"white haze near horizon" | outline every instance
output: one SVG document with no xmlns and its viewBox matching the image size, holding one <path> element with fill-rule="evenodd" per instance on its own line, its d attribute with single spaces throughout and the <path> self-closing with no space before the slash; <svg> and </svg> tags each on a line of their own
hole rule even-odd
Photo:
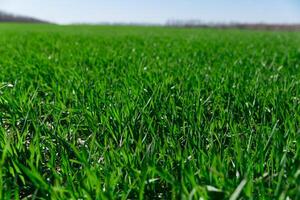
<svg viewBox="0 0 300 200">
<path fill-rule="evenodd" d="M 0 10 L 21 15 L 34 17 L 45 20 L 62 24 L 75 23 L 144 23 L 163 24 L 170 20 L 200 20 L 206 23 L 228 23 L 232 22 L 241 23 L 300 23 L 300 0 L 208 0 L 141 0 L 110 0 L 108 1 L 100 0 L 25 0 L 0 0 Z"/>
</svg>

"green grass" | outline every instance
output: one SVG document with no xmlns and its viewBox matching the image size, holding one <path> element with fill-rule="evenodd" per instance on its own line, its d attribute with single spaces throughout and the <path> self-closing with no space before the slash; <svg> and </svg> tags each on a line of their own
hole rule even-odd
<svg viewBox="0 0 300 200">
<path fill-rule="evenodd" d="M 200 29 L 185 29 L 150 27 L 69 26 L 0 24 L 0 199 L 7 199 L 173 199 L 271 199 L 300 199 L 300 32 L 272 32 Z"/>
</svg>

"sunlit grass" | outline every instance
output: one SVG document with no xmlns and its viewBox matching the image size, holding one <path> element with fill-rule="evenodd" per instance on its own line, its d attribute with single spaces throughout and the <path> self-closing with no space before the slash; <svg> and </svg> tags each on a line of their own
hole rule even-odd
<svg viewBox="0 0 300 200">
<path fill-rule="evenodd" d="M 172 28 L 104 27 L 75 26 L 63 27 L 48 25 L 5 25 L 0 26 L 0 199 L 30 198 L 47 199 L 181 199 L 275 199 L 300 199 L 300 33 L 218 30 L 176 29 Z"/>
</svg>

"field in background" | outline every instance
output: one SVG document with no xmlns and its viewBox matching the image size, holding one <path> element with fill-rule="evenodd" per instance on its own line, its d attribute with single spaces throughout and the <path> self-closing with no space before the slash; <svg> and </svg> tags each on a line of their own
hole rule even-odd
<svg viewBox="0 0 300 200">
<path fill-rule="evenodd" d="M 151 27 L 69 26 L 0 24 L 0 198 L 14 199 L 23 198 L 56 199 L 108 199 L 117 198 L 124 199 L 153 198 L 214 199 L 230 198 L 257 199 L 300 198 L 300 33 L 201 29 L 184 29 Z"/>
</svg>

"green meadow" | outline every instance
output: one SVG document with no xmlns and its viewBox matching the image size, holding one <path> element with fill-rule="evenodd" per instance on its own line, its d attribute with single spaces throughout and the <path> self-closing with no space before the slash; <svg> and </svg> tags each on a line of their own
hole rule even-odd
<svg viewBox="0 0 300 200">
<path fill-rule="evenodd" d="M 277 32 L 238 30 L 194 29 L 162 27 L 108 26 L 69 26 L 18 24 L 0 24 L 0 199 L 205 199 L 294 199 L 300 199 L 300 32 Z"/>
</svg>

